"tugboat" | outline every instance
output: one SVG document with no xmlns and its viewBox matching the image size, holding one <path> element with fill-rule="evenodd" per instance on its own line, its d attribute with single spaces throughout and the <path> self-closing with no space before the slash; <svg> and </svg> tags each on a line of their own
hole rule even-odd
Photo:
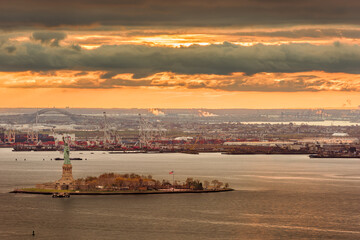
<svg viewBox="0 0 360 240">
<path fill-rule="evenodd" d="M 196 150 L 183 150 L 185 151 L 181 151 L 181 153 L 190 154 L 194 154 L 198 155 L 200 153 Z"/>
<path fill-rule="evenodd" d="M 59 193 L 60 192 L 56 192 L 52 194 L 52 198 L 70 198 L 70 194 L 68 193 L 63 192 Z"/>
</svg>

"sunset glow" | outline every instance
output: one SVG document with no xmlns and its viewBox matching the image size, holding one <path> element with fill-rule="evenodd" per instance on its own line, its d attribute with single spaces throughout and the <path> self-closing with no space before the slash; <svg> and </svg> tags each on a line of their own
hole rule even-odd
<svg viewBox="0 0 360 240">
<path fill-rule="evenodd" d="M 83 98 L 82 104 L 69 101 L 69 106 L 86 107 L 91 101 L 93 94 L 106 96 L 95 106 L 102 107 L 133 107 L 137 106 L 168 107 L 229 107 L 262 108 L 281 107 L 285 108 L 322 107 L 343 107 L 343 96 L 351 96 L 354 109 L 360 104 L 356 95 L 360 87 L 360 28 L 349 12 L 346 16 L 334 18 L 325 11 L 321 14 L 315 11 L 319 6 L 317 1 L 313 3 L 314 12 L 309 12 L 307 6 L 299 5 L 293 16 L 284 13 L 283 9 L 295 10 L 292 6 L 276 2 L 273 14 L 263 9 L 266 5 L 249 4 L 249 10 L 242 9 L 240 2 L 226 1 L 219 5 L 204 5 L 186 1 L 178 6 L 168 3 L 147 1 L 138 5 L 92 1 L 83 10 L 76 10 L 77 20 L 64 19 L 55 14 L 47 21 L 36 17 L 37 11 L 27 12 L 22 6 L 6 1 L 0 5 L 11 10 L 12 14 L 19 17 L 0 23 L 0 88 L 10 98 L 22 102 L 21 98 L 38 91 L 56 96 L 50 105 L 59 105 L 65 97 Z M 296 102 L 300 93 L 312 96 L 318 100 L 310 104 Z M 118 95 L 140 99 L 148 95 L 146 102 L 136 101 L 117 102 Z M 40 106 L 36 95 L 26 101 L 27 106 Z M 100 14 L 95 17 L 90 14 L 94 9 L 109 11 L 106 18 Z M 43 9 L 67 8 L 53 3 L 43 3 Z M 151 5 L 166 9 L 166 13 L 159 10 L 142 11 Z M 340 7 L 331 1 L 326 8 L 332 11 Z M 123 12 L 122 18 L 112 14 L 113 8 Z M 17 106 L 13 101 L 2 103 L 3 107 Z M 29 20 L 25 21 L 20 13 L 25 11 Z M 198 15 L 185 10 L 191 7 Z M 80 2 L 73 3 L 72 9 L 78 7 Z M 303 18 L 301 12 L 314 21 Z M 327 96 L 326 102 L 321 100 L 322 96 Z M 188 101 L 188 96 L 198 101 Z M 213 103 L 214 95 L 219 96 Z M 156 92 L 151 98 L 151 92 Z M 167 98 L 166 104 L 162 103 Z"/>
</svg>

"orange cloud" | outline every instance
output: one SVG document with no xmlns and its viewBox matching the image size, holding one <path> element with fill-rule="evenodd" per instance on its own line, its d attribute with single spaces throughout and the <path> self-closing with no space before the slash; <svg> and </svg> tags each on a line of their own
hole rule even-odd
<svg viewBox="0 0 360 240">
<path fill-rule="evenodd" d="M 316 45 L 330 44 L 335 41 L 339 41 L 350 44 L 360 44 L 360 28 L 353 25 L 328 25 L 324 26 L 318 25 L 301 25 L 296 27 L 268 28 L 250 28 L 228 27 L 221 28 L 215 27 L 207 27 L 199 28 L 191 27 L 174 29 L 161 27 L 156 28 L 138 27 L 124 28 L 120 30 L 117 28 L 106 30 L 90 30 L 82 29 L 81 31 L 74 29 L 70 29 L 65 32 L 61 31 L 50 31 L 51 35 L 67 33 L 67 39 L 62 39 L 60 35 L 55 36 L 51 39 L 41 37 L 43 42 L 51 40 L 55 41 L 56 45 L 60 39 L 66 45 L 78 44 L 85 49 L 92 49 L 97 48 L 103 45 L 120 45 L 127 44 L 174 47 L 189 46 L 196 44 L 201 45 L 219 44 L 225 41 L 234 44 L 244 46 L 252 46 L 256 44 L 275 45 L 294 43 L 310 43 Z M 34 32 L 25 31 L 0 33 L 0 45 L 1 43 L 1 35 L 6 36 L 12 41 L 19 42 L 28 42 L 33 39 Z M 45 31 L 36 31 L 35 36 L 39 34 L 50 34 Z"/>
<path fill-rule="evenodd" d="M 118 31 L 83 31 L 79 32 L 73 31 L 68 32 L 69 36 L 65 42 L 69 44 L 76 42 L 78 44 L 87 49 L 91 49 L 99 47 L 103 45 L 138 44 L 154 46 L 163 46 L 172 47 L 189 46 L 195 44 L 202 45 L 219 44 L 225 41 L 244 46 L 251 46 L 261 43 L 267 45 L 276 45 L 294 43 L 309 43 L 317 45 L 330 44 L 335 41 L 341 41 L 345 43 L 360 44 L 360 28 L 352 26 L 317 26 L 303 25 L 305 26 L 277 28 L 195 28 L 171 29 L 161 28 L 156 30 L 144 28 L 137 28 Z"/>
<path fill-rule="evenodd" d="M 188 74 L 177 74 L 169 72 L 163 72 L 142 78 L 138 78 L 134 79 L 133 74 L 111 74 L 101 71 L 89 71 L 85 72 L 60 70 L 62 71 L 40 72 L 30 72 L 0 73 L 0 87 L 7 88 L 32 88 L 91 89 L 107 89 L 118 88 L 131 89 L 135 88 L 164 89 L 209 89 L 227 91 L 287 92 L 306 92 L 329 91 L 360 91 L 360 75 L 356 74 L 334 73 L 329 73 L 316 71 L 310 72 L 288 73 L 260 73 L 249 76 L 242 73 L 234 73 L 230 75 L 200 74 L 186 75 Z"/>
</svg>

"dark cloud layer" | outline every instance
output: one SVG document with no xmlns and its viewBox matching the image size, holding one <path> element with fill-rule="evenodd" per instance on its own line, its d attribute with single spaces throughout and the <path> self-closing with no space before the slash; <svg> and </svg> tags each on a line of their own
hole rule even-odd
<svg viewBox="0 0 360 240">
<path fill-rule="evenodd" d="M 300 1 L 296 0 L 195 0 L 170 1 L 156 0 L 64 0 L 60 1 L 38 0 L 0 0 L 0 27 L 8 28 L 44 26 L 48 27 L 69 26 L 85 26 L 97 24 L 104 26 L 112 26 L 116 25 L 125 26 L 239 26 L 272 25 L 278 24 L 287 25 L 310 24 L 360 24 L 360 0 L 304 0 Z"/>
<path fill-rule="evenodd" d="M 92 70 L 110 72 L 103 77 L 115 76 L 115 73 L 135 73 L 135 78 L 139 78 L 160 72 L 171 72 L 183 74 L 212 74 L 225 75 L 235 72 L 243 72 L 249 75 L 261 72 L 288 72 L 320 71 L 331 72 L 360 73 L 360 45 L 347 45 L 336 42 L 332 45 L 292 44 L 275 45 L 269 46 L 260 44 L 249 47 L 245 47 L 228 43 L 217 45 L 184 47 L 180 48 L 160 47 L 155 47 L 140 45 L 104 45 L 96 49 L 90 50 L 83 49 L 79 51 L 69 46 L 52 47 L 48 45 L 35 44 L 29 41 L 15 46 L 17 51 L 12 51 L 0 47 L 0 71 L 44 71 L 65 69 L 85 71 Z"/>
<path fill-rule="evenodd" d="M 7 53 L 14 53 L 12 52 L 16 51 L 16 47 L 14 46 L 8 46 L 4 48 L 9 52 Z"/>
<path fill-rule="evenodd" d="M 32 39 L 37 40 L 38 40 L 43 44 L 48 44 L 52 46 L 59 46 L 59 43 L 62 39 L 63 40 L 68 36 L 64 33 L 60 32 L 34 32 L 32 35 Z"/>
</svg>

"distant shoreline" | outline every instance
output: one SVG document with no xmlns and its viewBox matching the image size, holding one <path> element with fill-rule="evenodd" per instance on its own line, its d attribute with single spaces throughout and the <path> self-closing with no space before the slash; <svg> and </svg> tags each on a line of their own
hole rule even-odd
<svg viewBox="0 0 360 240">
<path fill-rule="evenodd" d="M 209 193 L 224 192 L 235 191 L 234 189 L 228 188 L 227 189 L 207 190 L 197 190 L 175 191 L 129 191 L 115 192 L 117 191 L 111 192 L 82 192 L 62 191 L 57 191 L 59 192 L 65 192 L 70 194 L 71 195 L 134 195 L 141 194 L 139 195 L 150 194 L 173 194 L 194 193 Z M 45 191 L 47 190 L 41 191 L 34 191 L 28 190 L 16 189 L 8 193 L 34 194 L 50 195 L 56 192 L 58 192 L 53 190 Z"/>
</svg>

